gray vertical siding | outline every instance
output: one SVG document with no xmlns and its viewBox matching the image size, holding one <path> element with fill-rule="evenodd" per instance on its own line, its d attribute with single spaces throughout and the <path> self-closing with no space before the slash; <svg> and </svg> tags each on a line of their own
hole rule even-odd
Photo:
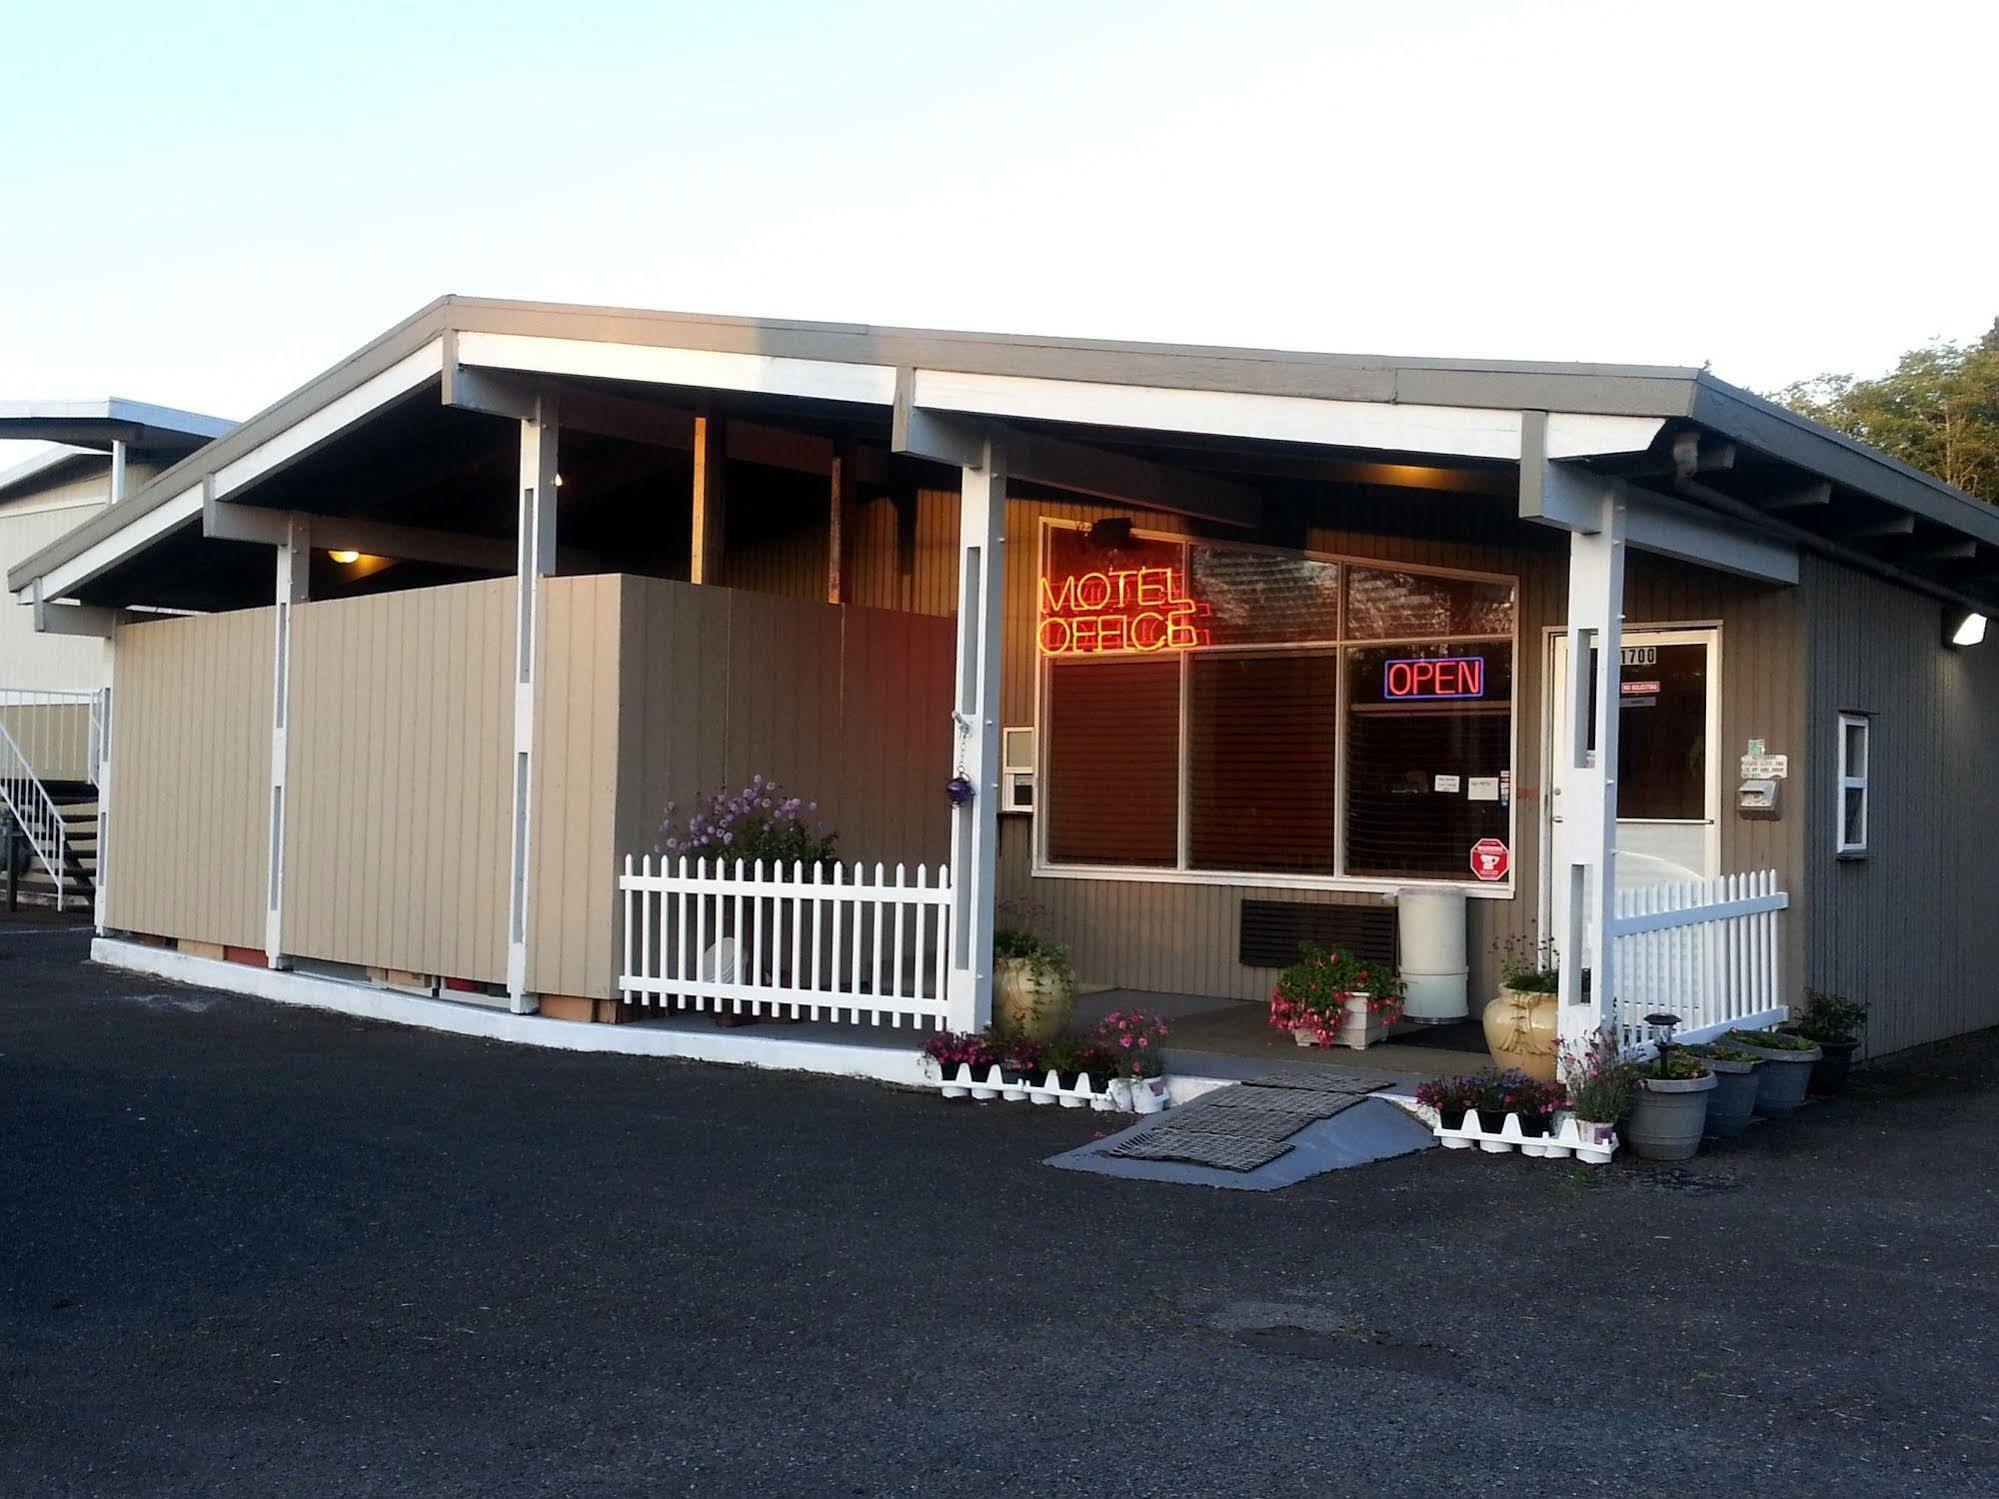
<svg viewBox="0 0 1999 1499">
<path fill-rule="evenodd" d="M 1941 604 L 1818 558 L 1810 558 L 1802 584 L 1811 637 L 1805 767 L 1803 791 L 1805 971 L 1810 984 L 1872 1003 L 1868 1048 L 1878 1054 L 1999 1023 L 1999 927 L 1985 908 L 1999 826 L 1992 795 L 1994 747 L 1999 745 L 1999 644 L 1954 651 L 1943 646 Z M 1835 852 L 1837 716 L 1843 710 L 1870 714 L 1870 850 L 1864 858 L 1840 859 Z"/>
</svg>

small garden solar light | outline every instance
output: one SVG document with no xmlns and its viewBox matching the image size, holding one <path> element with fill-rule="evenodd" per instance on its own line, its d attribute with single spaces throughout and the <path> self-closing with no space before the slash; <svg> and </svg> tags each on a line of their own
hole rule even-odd
<svg viewBox="0 0 1999 1499">
<path fill-rule="evenodd" d="M 1681 1019 L 1677 1015 L 1665 1013 L 1653 1013 L 1646 1016 L 1646 1023 L 1652 1030 L 1662 1064 L 1673 1045 L 1673 1033 Z"/>
</svg>

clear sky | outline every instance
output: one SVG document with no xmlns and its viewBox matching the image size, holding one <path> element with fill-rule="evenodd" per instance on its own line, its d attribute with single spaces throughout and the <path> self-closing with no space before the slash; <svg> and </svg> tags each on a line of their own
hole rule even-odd
<svg viewBox="0 0 1999 1499">
<path fill-rule="evenodd" d="M 909 3 L 212 5 L 16 6 L 0 26 L 0 398 L 122 395 L 243 418 L 443 292 L 897 324 L 1376 352 L 1696 364 L 1758 389 L 1829 368 L 1873 372 L 1922 339 L 1975 336 L 1999 313 L 1990 89 L 1999 36 L 1995 6 L 1960 3 L 1306 3 Z"/>
</svg>

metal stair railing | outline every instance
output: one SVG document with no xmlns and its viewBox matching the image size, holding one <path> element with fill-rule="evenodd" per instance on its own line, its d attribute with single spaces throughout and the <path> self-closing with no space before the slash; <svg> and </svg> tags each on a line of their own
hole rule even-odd
<svg viewBox="0 0 1999 1499">
<path fill-rule="evenodd" d="M 58 804 L 53 799 L 4 723 L 0 721 L 0 806 L 26 837 L 32 851 L 48 871 L 54 883 L 57 910 L 63 907 L 72 859 L 67 826 Z"/>
</svg>

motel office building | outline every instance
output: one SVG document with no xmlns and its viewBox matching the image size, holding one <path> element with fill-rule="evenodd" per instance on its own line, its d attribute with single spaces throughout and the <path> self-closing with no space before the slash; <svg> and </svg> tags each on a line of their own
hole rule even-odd
<svg viewBox="0 0 1999 1499">
<path fill-rule="evenodd" d="M 1979 910 L 1999 827 L 1988 792 L 1999 656 L 1971 639 L 1999 599 L 1999 515 L 1935 480 L 1695 370 L 1323 356 L 764 322 L 445 298 L 8 572 L 8 589 L 46 625 L 114 641 L 98 956 L 263 992 L 280 976 L 377 985 L 548 1019 L 612 1018 L 630 993 L 673 1001 L 662 971 L 678 895 L 638 918 L 630 878 L 659 844 L 662 809 L 763 774 L 820 803 L 852 879 L 927 871 L 857 961 L 802 977 L 826 930 L 779 935 L 731 975 L 677 968 L 751 999 L 808 991 L 839 1020 L 975 1027 L 987 1017 L 995 907 L 1030 896 L 1088 984 L 1261 1001 L 1301 937 L 1392 944 L 1389 898 L 1414 887 L 1465 893 L 1473 1010 L 1495 991 L 1497 943 L 1548 938 L 1565 953 L 1564 1031 L 1662 1002 L 1712 1021 L 1795 1006 L 1808 985 L 1871 1000 L 1874 1054 L 1999 1024 L 1999 931 Z M 1706 912 L 1765 870 L 1776 935 L 1745 960 L 1716 926 L 1705 958 L 1662 970 L 1620 922 L 1662 888 Z"/>
</svg>

